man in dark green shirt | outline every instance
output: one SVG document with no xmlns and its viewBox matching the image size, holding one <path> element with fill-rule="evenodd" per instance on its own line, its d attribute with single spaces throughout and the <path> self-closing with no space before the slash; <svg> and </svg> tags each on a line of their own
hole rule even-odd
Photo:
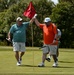
<svg viewBox="0 0 74 75">
<path fill-rule="evenodd" d="M 20 17 L 19 16 L 16 20 L 16 24 L 12 25 L 9 31 L 8 35 L 8 39 L 10 42 L 11 38 L 11 34 L 12 36 L 13 49 L 15 53 L 15 57 L 17 61 L 17 64 L 18 66 L 21 65 L 22 57 L 24 54 L 26 49 L 25 49 L 26 35 L 26 30 L 29 25 L 29 24 L 33 22 L 33 19 L 32 19 L 28 22 L 22 22 L 22 18 Z M 19 52 L 20 52 L 20 53 L 19 54 Z"/>
</svg>

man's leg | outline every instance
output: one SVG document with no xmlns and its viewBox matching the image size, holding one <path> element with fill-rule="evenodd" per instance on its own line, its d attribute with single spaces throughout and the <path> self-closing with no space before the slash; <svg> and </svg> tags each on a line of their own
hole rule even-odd
<svg viewBox="0 0 74 75">
<path fill-rule="evenodd" d="M 50 46 L 48 44 L 48 57 L 46 57 L 46 59 L 49 63 L 51 60 L 50 50 Z"/>
<path fill-rule="evenodd" d="M 21 64 L 19 61 L 19 52 L 17 51 L 15 51 L 15 57 L 17 61 L 17 66 L 20 66 Z"/>
<path fill-rule="evenodd" d="M 56 55 L 52 55 L 53 57 L 54 62 L 53 67 L 57 67 L 58 63 L 57 56 Z"/>
<path fill-rule="evenodd" d="M 20 43 L 20 49 L 19 60 L 20 64 L 22 62 L 22 58 L 25 53 L 25 49 L 26 51 L 25 47 L 25 43 Z"/>
<path fill-rule="evenodd" d="M 15 57 L 17 61 L 18 63 L 19 61 L 19 52 L 17 51 L 15 51 Z"/>
<path fill-rule="evenodd" d="M 59 52 L 59 48 L 60 40 L 57 46 L 57 60 L 58 62 Z"/>
<path fill-rule="evenodd" d="M 42 63 L 44 63 L 47 55 L 47 53 L 43 53 L 42 59 Z"/>
<path fill-rule="evenodd" d="M 54 62 L 57 62 L 57 56 L 56 55 L 52 55 L 53 57 Z"/>
<path fill-rule="evenodd" d="M 42 63 L 37 66 L 42 67 L 44 66 L 44 63 L 46 59 L 46 57 L 49 52 L 48 46 L 46 44 L 44 48 L 42 48 L 43 52 L 42 59 Z"/>
<path fill-rule="evenodd" d="M 19 55 L 20 62 L 22 60 L 22 56 L 26 53 L 24 52 L 20 52 L 20 57 Z"/>
<path fill-rule="evenodd" d="M 57 45 L 50 45 L 50 55 L 52 55 L 54 62 L 53 67 L 57 67 L 58 63 L 56 62 L 58 62 L 57 57 Z"/>
<path fill-rule="evenodd" d="M 57 50 L 57 59 L 59 55 L 59 49 L 60 41 L 58 41 Z"/>
<path fill-rule="evenodd" d="M 46 59 L 47 53 L 43 53 L 42 58 L 42 62 L 37 66 L 40 67 L 44 67 L 44 64 Z"/>
<path fill-rule="evenodd" d="M 58 52 L 59 47 L 59 43 L 57 46 L 57 58 L 59 55 L 59 50 Z"/>
<path fill-rule="evenodd" d="M 51 56 L 49 51 L 48 56 L 47 58 L 46 56 L 46 59 L 49 63 L 51 60 Z"/>
</svg>

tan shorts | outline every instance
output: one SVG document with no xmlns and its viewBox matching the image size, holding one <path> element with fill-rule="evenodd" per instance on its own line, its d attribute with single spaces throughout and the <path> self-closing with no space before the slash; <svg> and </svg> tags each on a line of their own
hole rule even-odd
<svg viewBox="0 0 74 75">
<path fill-rule="evenodd" d="M 50 52 L 50 55 L 56 55 L 57 51 L 57 45 L 44 45 L 43 49 L 42 47 L 43 53 L 47 53 Z"/>
<path fill-rule="evenodd" d="M 15 42 L 13 42 L 13 51 L 16 51 L 25 52 L 26 48 L 25 50 L 25 43 Z"/>
</svg>

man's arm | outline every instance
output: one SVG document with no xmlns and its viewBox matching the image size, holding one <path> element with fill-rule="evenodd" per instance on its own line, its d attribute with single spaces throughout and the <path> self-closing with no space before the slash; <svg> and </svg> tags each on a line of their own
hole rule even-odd
<svg viewBox="0 0 74 75">
<path fill-rule="evenodd" d="M 36 13 L 30 21 L 31 24 L 34 20 L 36 24 L 38 27 L 40 24 L 38 20 L 36 19 L 37 15 Z"/>
<path fill-rule="evenodd" d="M 52 43 L 50 44 L 53 45 L 57 45 L 58 44 L 57 35 L 56 33 L 55 36 L 55 37 Z"/>
<path fill-rule="evenodd" d="M 40 24 L 40 23 L 36 18 L 32 18 L 30 21 L 30 23 L 33 23 L 35 20 L 36 25 L 39 26 Z"/>
<path fill-rule="evenodd" d="M 32 24 L 34 22 L 34 18 L 32 18 L 29 22 Z"/>
<path fill-rule="evenodd" d="M 38 27 L 40 24 L 40 23 L 35 17 L 35 22 Z"/>
<path fill-rule="evenodd" d="M 61 37 L 61 33 L 60 29 L 57 29 L 58 33 L 57 38 L 60 39 Z"/>
<path fill-rule="evenodd" d="M 9 31 L 8 34 L 8 38 L 5 38 L 9 41 L 11 41 L 11 36 L 9 35 L 11 35 Z"/>
<path fill-rule="evenodd" d="M 55 34 L 54 40 L 57 40 L 57 34 Z"/>
<path fill-rule="evenodd" d="M 52 44 L 56 44 L 57 40 L 58 40 L 57 35 L 57 27 L 55 27 L 55 33 L 54 38 Z"/>
</svg>

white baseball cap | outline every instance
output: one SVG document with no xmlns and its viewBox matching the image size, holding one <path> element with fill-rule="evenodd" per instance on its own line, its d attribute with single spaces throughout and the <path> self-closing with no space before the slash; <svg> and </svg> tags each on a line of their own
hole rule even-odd
<svg viewBox="0 0 74 75">
<path fill-rule="evenodd" d="M 17 17 L 16 21 L 22 21 L 23 19 L 21 17 Z"/>
<path fill-rule="evenodd" d="M 44 22 L 48 22 L 52 20 L 48 17 L 44 19 Z"/>
</svg>

